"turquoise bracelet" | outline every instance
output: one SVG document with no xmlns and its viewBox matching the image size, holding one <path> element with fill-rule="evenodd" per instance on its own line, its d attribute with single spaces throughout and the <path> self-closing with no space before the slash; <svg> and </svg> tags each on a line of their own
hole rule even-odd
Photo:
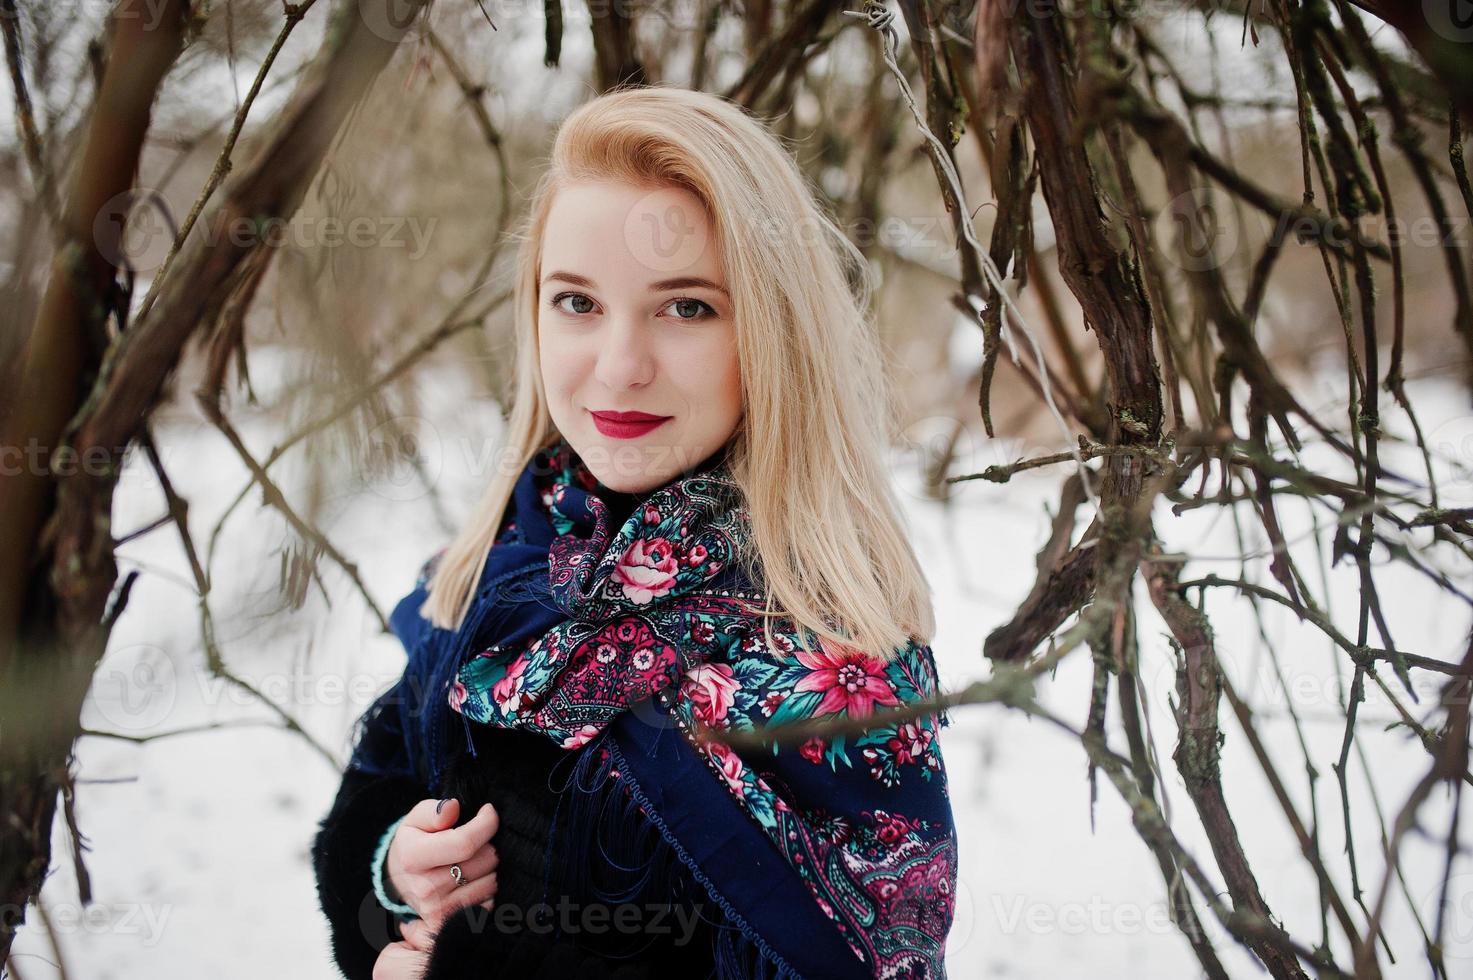
<svg viewBox="0 0 1473 980">
<path fill-rule="evenodd" d="M 374 893 L 379 903 L 386 909 L 398 915 L 414 918 L 419 918 L 418 913 L 410 906 L 392 901 L 387 895 L 384 880 L 384 867 L 386 856 L 396 831 L 408 814 L 391 824 L 381 838 L 373 857 L 371 871 Z"/>
</svg>

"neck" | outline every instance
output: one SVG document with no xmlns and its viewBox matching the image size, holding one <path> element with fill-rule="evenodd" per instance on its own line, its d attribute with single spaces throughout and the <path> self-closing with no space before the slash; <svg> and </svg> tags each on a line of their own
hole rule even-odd
<svg viewBox="0 0 1473 980">
<path fill-rule="evenodd" d="M 715 451 L 709 454 L 700 462 L 676 473 L 660 486 L 633 493 L 616 491 L 606 486 L 600 481 L 596 481 L 594 493 L 608 505 L 617 525 L 622 524 L 637 505 L 664 487 L 683 479 L 713 470 L 725 460 L 728 446 L 724 445 Z"/>
<path fill-rule="evenodd" d="M 598 496 L 608 507 L 613 528 L 618 528 L 624 524 L 648 494 L 632 494 L 615 491 L 604 488 L 600 485 Z"/>
</svg>

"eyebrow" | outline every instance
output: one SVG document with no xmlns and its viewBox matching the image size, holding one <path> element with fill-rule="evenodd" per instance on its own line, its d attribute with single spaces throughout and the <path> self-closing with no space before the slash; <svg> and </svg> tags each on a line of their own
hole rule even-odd
<svg viewBox="0 0 1473 980">
<path fill-rule="evenodd" d="M 679 277 L 650 283 L 649 291 L 658 292 L 691 288 L 704 288 L 718 292 L 725 296 L 729 296 L 727 289 L 707 279 L 699 277 Z M 593 280 L 571 272 L 555 271 L 545 276 L 542 281 L 544 285 L 553 280 L 558 280 L 589 289 L 597 288 Z"/>
</svg>

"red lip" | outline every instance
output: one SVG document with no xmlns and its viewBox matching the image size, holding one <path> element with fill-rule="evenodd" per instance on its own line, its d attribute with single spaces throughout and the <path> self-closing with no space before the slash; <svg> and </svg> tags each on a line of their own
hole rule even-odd
<svg viewBox="0 0 1473 980">
<path fill-rule="evenodd" d="M 614 438 L 629 439 L 636 438 L 650 432 L 672 417 L 639 412 L 623 412 L 600 411 L 591 413 L 595 426 L 601 434 Z"/>
<path fill-rule="evenodd" d="M 658 421 L 669 417 L 634 411 L 625 412 L 609 411 L 595 411 L 591 413 L 597 417 L 617 422 L 635 422 Z"/>
</svg>

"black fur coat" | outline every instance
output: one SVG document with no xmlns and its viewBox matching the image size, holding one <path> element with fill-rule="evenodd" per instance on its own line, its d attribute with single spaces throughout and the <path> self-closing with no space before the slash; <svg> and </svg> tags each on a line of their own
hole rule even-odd
<svg viewBox="0 0 1473 980">
<path fill-rule="evenodd" d="M 570 978 L 638 980 L 660 976 L 699 980 L 714 975 L 714 943 L 731 938 L 718 910 L 626 800 L 620 799 L 616 780 L 608 780 L 592 793 L 570 787 L 591 782 L 573 770 L 583 749 L 569 752 L 532 733 L 474 725 L 477 754 L 460 758 L 448 773 L 445 792 L 461 801 L 459 824 L 467 821 L 488 801 L 498 810 L 499 827 L 491 842 L 498 852 L 498 891 L 491 911 L 473 905 L 448 917 L 437 937 L 423 980 Z M 386 827 L 429 795 L 414 779 L 370 776 L 349 769 L 313 843 L 312 853 L 321 905 L 329 921 L 334 957 L 348 980 L 371 980 L 375 960 L 383 946 L 400 938 L 397 917 L 379 904 L 372 890 L 370 861 Z"/>
</svg>

